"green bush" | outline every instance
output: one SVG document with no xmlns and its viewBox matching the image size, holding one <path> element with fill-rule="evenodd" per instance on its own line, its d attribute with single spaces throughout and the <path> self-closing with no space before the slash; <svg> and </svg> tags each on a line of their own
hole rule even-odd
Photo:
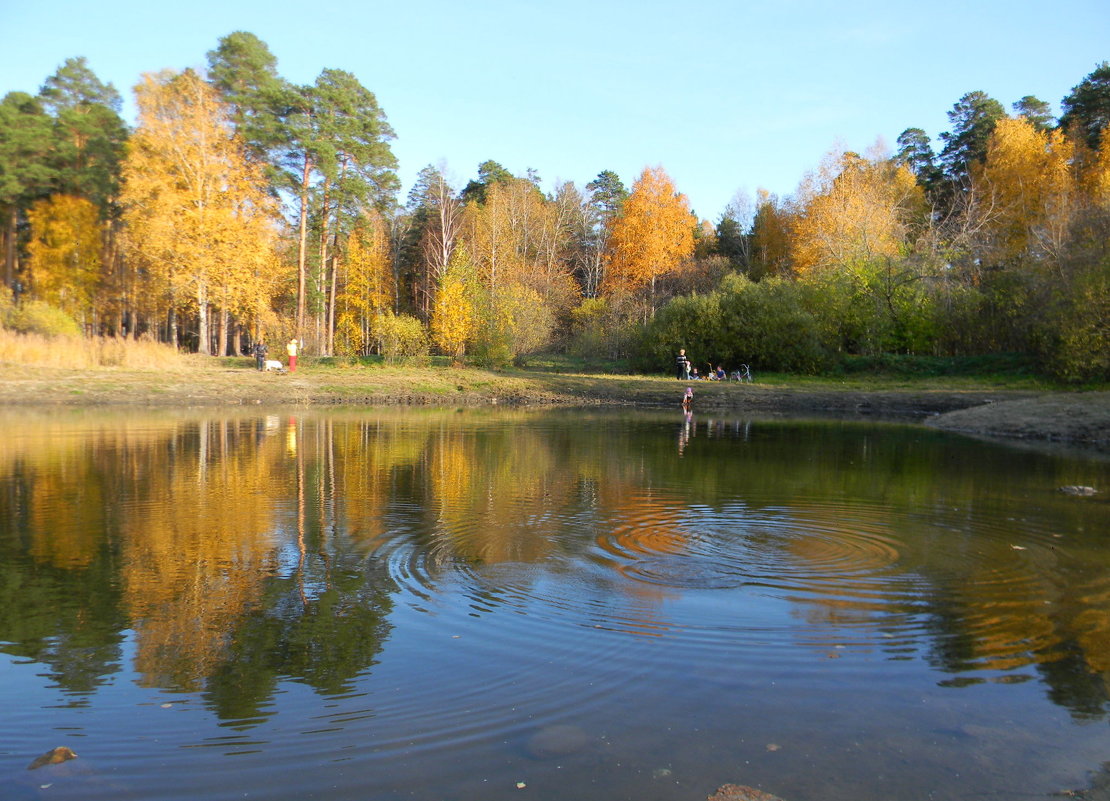
<svg viewBox="0 0 1110 801">
<path fill-rule="evenodd" d="M 48 337 L 67 336 L 81 336 L 82 330 L 78 323 L 65 312 L 42 301 L 28 301 L 20 306 L 4 312 L 7 327 L 20 333 L 33 333 Z"/>
<path fill-rule="evenodd" d="M 384 360 L 389 363 L 406 362 L 421 362 L 427 360 L 429 353 L 429 344 L 426 330 L 423 325 L 417 318 L 405 314 L 395 315 L 391 311 L 379 316 L 376 321 L 375 332 L 380 353 Z"/>
<path fill-rule="evenodd" d="M 832 347 L 822 336 L 820 320 L 805 307 L 807 288 L 796 283 L 777 278 L 766 279 L 756 284 L 740 276 L 730 277 L 723 285 L 720 303 L 723 360 L 728 364 L 745 363 L 758 370 L 814 374 L 828 368 L 832 362 Z"/>
<path fill-rule="evenodd" d="M 634 341 L 632 358 L 634 366 L 645 372 L 672 371 L 678 349 L 684 348 L 691 364 L 704 373 L 709 363 L 717 364 L 722 358 L 719 331 L 720 310 L 717 292 L 706 295 L 681 296 L 673 299 L 658 311 L 653 319 L 639 329 Z"/>
<path fill-rule="evenodd" d="M 709 366 L 723 364 L 728 370 L 742 363 L 762 371 L 791 372 L 814 374 L 832 365 L 831 349 L 821 336 L 820 321 L 805 308 L 806 289 L 797 283 L 774 278 L 755 283 L 740 274 L 726 277 L 718 292 L 674 298 L 642 329 L 634 357 L 635 366 L 644 371 L 669 370 L 679 347 L 685 348 L 692 363 L 702 370 Z"/>
<path fill-rule="evenodd" d="M 1071 296 L 1061 305 L 1060 314 L 1053 327 L 1056 332 L 1045 349 L 1045 370 L 1059 380 L 1075 383 L 1110 380 L 1110 261 L 1100 269 L 1095 270 L 1076 281 Z"/>
</svg>

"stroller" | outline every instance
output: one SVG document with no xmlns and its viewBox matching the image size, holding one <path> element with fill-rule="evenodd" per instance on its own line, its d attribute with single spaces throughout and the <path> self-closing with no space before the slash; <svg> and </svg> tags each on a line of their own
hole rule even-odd
<svg viewBox="0 0 1110 801">
<path fill-rule="evenodd" d="M 748 364 L 742 364 L 739 368 L 731 373 L 730 378 L 739 382 L 743 382 L 752 383 L 754 380 Z"/>
</svg>

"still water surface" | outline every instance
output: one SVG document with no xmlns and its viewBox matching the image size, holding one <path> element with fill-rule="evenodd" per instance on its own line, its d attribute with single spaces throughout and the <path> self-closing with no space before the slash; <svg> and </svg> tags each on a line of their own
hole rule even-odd
<svg viewBox="0 0 1110 801">
<path fill-rule="evenodd" d="M 1062 484 L 1110 487 L 1110 462 L 1089 456 L 1028 451 L 896 424 L 724 419 L 666 413 L 467 410 L 291 411 L 252 414 L 59 412 L 5 416 L 0 441 L 0 799 L 459 799 L 703 799 L 724 782 L 753 785 L 790 801 L 1037 798 L 1087 784 L 1110 752 L 1110 502 L 1057 493 Z M 61 767 L 27 771 L 31 759 L 60 744 L 80 755 Z"/>
</svg>

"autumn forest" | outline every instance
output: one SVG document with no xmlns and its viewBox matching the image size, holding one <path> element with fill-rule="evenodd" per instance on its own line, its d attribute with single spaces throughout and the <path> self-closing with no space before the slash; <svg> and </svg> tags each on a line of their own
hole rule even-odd
<svg viewBox="0 0 1110 801">
<path fill-rule="evenodd" d="M 879 144 L 866 153 L 830 151 L 788 197 L 738 194 L 716 220 L 699 219 L 662 165 L 625 178 L 605 169 L 582 187 L 568 181 L 545 193 L 535 172 L 515 176 L 491 159 L 463 187 L 450 184 L 444 165 L 427 165 L 404 199 L 390 142 L 395 135 L 373 92 L 347 71 L 324 69 L 310 86 L 284 80 L 267 45 L 249 32 L 225 35 L 207 55 L 207 70 L 148 72 L 133 89 L 138 116 L 133 129 L 121 118 L 122 97 L 79 57 L 68 59 L 34 94 L 14 90 L 0 101 L 0 213 L 3 257 L 0 326 L 24 334 L 148 339 L 207 355 L 243 355 L 259 340 L 275 346 L 297 337 L 309 355 L 421 361 L 433 353 L 459 363 L 499 367 L 557 350 L 588 358 L 624 359 L 636 369 L 661 372 L 680 346 L 713 363 L 747 363 L 757 369 L 819 374 L 854 356 L 1020 356 L 1057 381 L 1110 380 L 1110 92 L 1110 62 L 1098 65 L 1061 100 L 1058 119 L 1047 102 L 1028 95 L 1006 106 L 983 92 L 972 90 L 955 101 L 936 147 L 922 128 L 906 127 L 891 150 Z"/>
</svg>

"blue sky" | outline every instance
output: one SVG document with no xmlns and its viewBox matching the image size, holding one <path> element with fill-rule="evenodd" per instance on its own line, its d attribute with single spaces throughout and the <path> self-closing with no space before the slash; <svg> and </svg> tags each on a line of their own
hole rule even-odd
<svg viewBox="0 0 1110 801">
<path fill-rule="evenodd" d="M 881 137 L 889 147 L 906 127 L 922 127 L 935 141 L 948 124 L 946 113 L 965 92 L 983 90 L 1007 107 L 1028 93 L 1050 102 L 1056 114 L 1063 97 L 1110 54 L 1110 4 L 1104 0 L 1059 0 L 1053 3 L 946 0 L 925 4 L 799 0 L 713 0 L 709 2 L 461 0 L 325 0 L 316 3 L 192 0 L 187 3 L 0 0 L 0 94 L 17 89 L 34 93 L 67 57 L 85 56 L 101 80 L 112 82 L 126 98 L 125 116 L 133 122 L 130 90 L 143 72 L 201 66 L 221 36 L 236 30 L 251 31 L 268 44 L 284 78 L 310 84 L 324 67 L 348 70 L 375 93 L 398 137 L 392 144 L 406 192 L 421 167 L 442 161 L 458 186 L 475 176 L 478 163 L 493 158 L 518 175 L 534 167 L 549 191 L 559 179 L 584 185 L 605 169 L 616 171 L 629 187 L 645 166 L 663 165 L 700 216 L 715 220 L 737 190 L 764 188 L 786 196 L 832 147 L 865 151 Z"/>
</svg>

